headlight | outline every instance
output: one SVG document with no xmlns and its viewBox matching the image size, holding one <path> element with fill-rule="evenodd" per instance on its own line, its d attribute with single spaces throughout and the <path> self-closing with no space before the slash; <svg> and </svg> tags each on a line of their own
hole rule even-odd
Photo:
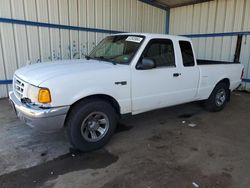
<svg viewBox="0 0 250 188">
<path fill-rule="evenodd" d="M 29 84 L 27 91 L 27 96 L 32 102 L 45 104 L 50 103 L 51 103 L 51 99 L 50 90 L 46 88 L 41 88 L 30 85 Z"/>
<path fill-rule="evenodd" d="M 38 102 L 43 103 L 50 103 L 51 101 L 51 97 L 49 89 L 45 88 L 40 88 L 39 91 L 38 98 Z"/>
<path fill-rule="evenodd" d="M 27 89 L 27 96 L 31 101 L 36 103 L 37 101 L 38 103 L 38 96 L 39 90 L 40 88 L 30 85 L 29 85 Z"/>
</svg>

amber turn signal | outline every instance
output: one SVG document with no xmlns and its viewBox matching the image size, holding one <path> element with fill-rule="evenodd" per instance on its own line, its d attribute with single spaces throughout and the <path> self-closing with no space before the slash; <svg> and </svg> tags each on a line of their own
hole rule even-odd
<svg viewBox="0 0 250 188">
<path fill-rule="evenodd" d="M 45 88 L 41 88 L 39 91 L 38 98 L 38 102 L 43 103 L 51 103 L 51 97 L 49 89 Z"/>
</svg>

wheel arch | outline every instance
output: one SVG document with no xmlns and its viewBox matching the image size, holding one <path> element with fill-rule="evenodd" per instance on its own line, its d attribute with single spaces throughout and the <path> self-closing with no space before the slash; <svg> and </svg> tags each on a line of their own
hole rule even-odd
<svg viewBox="0 0 250 188">
<path fill-rule="evenodd" d="M 226 83 L 228 86 L 229 89 L 230 87 L 230 79 L 228 78 L 224 78 L 217 82 L 216 86 L 215 84 L 215 88 L 218 84 L 222 83 Z"/>
<path fill-rule="evenodd" d="M 92 94 L 94 95 L 90 95 L 82 98 L 76 101 L 71 105 L 70 104 L 70 108 L 66 116 L 64 125 L 66 125 L 67 120 L 69 115 L 74 107 L 75 106 L 81 102 L 93 99 L 97 99 L 100 100 L 100 99 L 105 101 L 112 105 L 112 106 L 115 110 L 118 116 L 122 115 L 121 114 L 121 111 L 120 106 L 117 100 L 113 97 L 109 95 L 103 94 Z"/>
<path fill-rule="evenodd" d="M 228 78 L 222 78 L 224 79 L 220 79 L 220 81 L 218 81 L 215 85 L 213 89 L 209 95 L 209 98 L 216 87 L 218 85 L 221 83 L 223 83 L 227 84 L 228 88 L 228 96 L 227 101 L 230 101 L 230 92 L 231 94 L 230 87 L 230 79 Z"/>
</svg>

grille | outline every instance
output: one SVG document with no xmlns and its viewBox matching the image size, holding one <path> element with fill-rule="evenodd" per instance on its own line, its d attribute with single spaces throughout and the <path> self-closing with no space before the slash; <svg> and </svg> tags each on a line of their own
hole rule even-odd
<svg viewBox="0 0 250 188">
<path fill-rule="evenodd" d="M 14 92 L 16 96 L 20 99 L 24 96 L 23 95 L 25 84 L 22 80 L 16 77 L 14 79 Z"/>
</svg>

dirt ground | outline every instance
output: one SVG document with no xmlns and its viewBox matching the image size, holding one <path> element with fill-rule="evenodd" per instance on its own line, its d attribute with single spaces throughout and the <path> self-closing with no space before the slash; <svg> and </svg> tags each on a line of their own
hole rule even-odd
<svg viewBox="0 0 250 188">
<path fill-rule="evenodd" d="M 192 103 L 141 114 L 121 121 L 115 134 L 107 146 L 100 150 L 88 153 L 82 153 L 70 149 L 63 132 L 48 134 L 38 133 L 21 123 L 12 112 L 7 100 L 0 100 L 0 188 L 27 187 L 62 188 L 66 187 L 73 188 L 83 187 L 122 188 L 129 187 L 158 188 L 162 187 L 167 188 L 246 188 L 250 186 L 250 94 L 236 91 L 232 96 L 231 101 L 222 112 L 212 113 L 205 111 L 199 103 Z"/>
</svg>

